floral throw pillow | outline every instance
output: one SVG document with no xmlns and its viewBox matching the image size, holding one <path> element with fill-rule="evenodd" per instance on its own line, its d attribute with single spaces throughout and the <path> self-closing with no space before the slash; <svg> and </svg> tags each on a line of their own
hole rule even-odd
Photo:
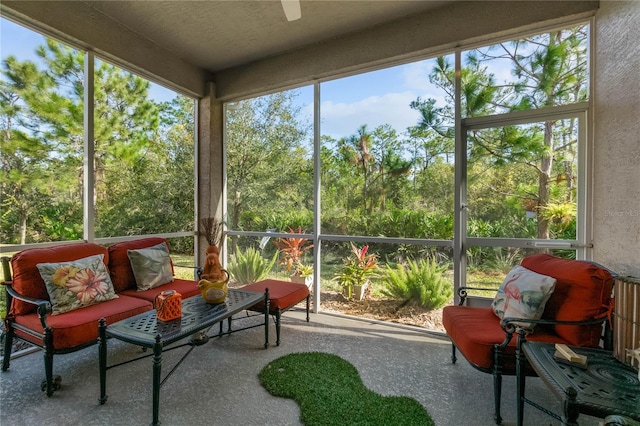
<svg viewBox="0 0 640 426">
<path fill-rule="evenodd" d="M 100 254 L 69 262 L 49 263 L 41 263 L 36 265 L 44 282 L 52 304 L 52 314 L 56 315 L 108 300 L 118 298 L 114 291 L 113 285 L 103 260 L 104 255 Z"/>
<path fill-rule="evenodd" d="M 515 318 L 538 319 L 542 317 L 545 305 L 555 288 L 556 280 L 555 278 L 536 273 L 519 265 L 513 268 L 507 275 L 499 288 L 497 293 L 492 303 L 492 308 L 495 314 L 501 319 L 507 317 Z M 523 322 L 519 322 L 515 325 L 529 329 L 533 329 L 534 324 Z"/>
<path fill-rule="evenodd" d="M 170 282 L 174 280 L 170 261 L 169 250 L 165 242 L 147 248 L 127 251 L 136 282 L 138 291 L 145 291 Z"/>
</svg>

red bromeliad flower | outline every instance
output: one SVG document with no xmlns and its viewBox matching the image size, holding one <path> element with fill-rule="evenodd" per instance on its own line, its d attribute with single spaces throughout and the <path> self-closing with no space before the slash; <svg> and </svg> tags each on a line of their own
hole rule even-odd
<svg viewBox="0 0 640 426">
<path fill-rule="evenodd" d="M 69 278 L 66 284 L 68 290 L 76 294 L 77 299 L 84 304 L 90 303 L 93 300 L 99 295 L 105 295 L 109 290 L 109 286 L 107 282 L 107 275 L 103 272 L 96 272 L 91 269 L 87 268 L 78 271 L 74 276 Z"/>
<path fill-rule="evenodd" d="M 377 268 L 377 258 L 375 254 L 366 255 L 370 246 L 366 245 L 361 249 L 357 248 L 353 243 L 351 243 L 352 251 L 356 257 L 358 265 L 363 269 L 368 269 Z"/>
<path fill-rule="evenodd" d="M 289 237 L 285 238 L 279 238 L 273 243 L 276 245 L 283 255 L 283 259 L 280 263 L 284 265 L 289 272 L 297 265 L 300 263 L 302 257 L 307 250 L 313 248 L 313 244 L 307 245 L 308 239 L 300 237 Z M 296 233 L 290 226 L 289 230 L 291 234 L 296 234 Z M 303 233 L 300 226 L 297 231 L 298 235 Z"/>
</svg>

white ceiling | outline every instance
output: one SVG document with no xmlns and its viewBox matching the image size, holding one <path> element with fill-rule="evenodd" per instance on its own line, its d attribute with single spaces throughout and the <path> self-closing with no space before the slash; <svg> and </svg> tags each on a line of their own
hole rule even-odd
<svg viewBox="0 0 640 426">
<path fill-rule="evenodd" d="M 90 1 L 80 2 L 94 10 L 97 18 L 102 15 L 120 23 L 143 38 L 168 50 L 185 61 L 203 69 L 213 72 L 269 57 L 392 21 L 406 16 L 431 10 L 446 4 L 451 1 L 429 1 L 335 0 L 331 1 L 301 0 L 302 19 L 290 22 L 286 20 L 280 0 L 172 1 L 138 1 Z M 74 2 L 67 2 L 65 8 L 74 7 Z"/>
</svg>

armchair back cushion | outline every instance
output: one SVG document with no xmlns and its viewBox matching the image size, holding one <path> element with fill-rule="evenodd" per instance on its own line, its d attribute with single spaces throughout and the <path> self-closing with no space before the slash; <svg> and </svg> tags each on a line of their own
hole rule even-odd
<svg viewBox="0 0 640 426">
<path fill-rule="evenodd" d="M 106 265 L 109 259 L 108 250 L 104 247 L 91 243 L 80 243 L 76 244 L 69 244 L 46 248 L 36 248 L 26 249 L 14 255 L 11 260 L 12 272 L 12 287 L 21 294 L 28 297 L 44 300 L 50 300 L 44 281 L 36 265 L 40 263 L 47 263 L 68 262 L 94 255 L 104 255 L 103 261 Z M 37 310 L 37 306 L 14 299 L 11 306 L 9 315 L 15 316 L 28 314 Z"/>
<path fill-rule="evenodd" d="M 564 259 L 545 254 L 538 254 L 526 257 L 522 260 L 521 265 L 528 269 L 538 273 L 554 277 L 556 281 L 556 286 L 546 305 L 542 318 L 563 321 L 578 321 L 604 317 L 612 310 L 611 296 L 613 284 L 613 277 L 607 270 L 590 262 Z M 598 347 L 603 327 L 599 324 L 591 326 L 555 326 L 555 332 L 572 345 Z"/>
<path fill-rule="evenodd" d="M 128 250 L 137 250 L 151 247 L 162 243 L 166 243 L 169 249 L 169 244 L 167 240 L 159 237 L 151 237 L 123 242 L 112 245 L 108 248 L 109 254 L 109 261 L 108 265 L 115 292 L 118 293 L 128 289 L 138 289 L 135 281 L 134 274 L 128 254 Z M 171 274 L 174 274 L 173 264 L 171 262 Z"/>
</svg>

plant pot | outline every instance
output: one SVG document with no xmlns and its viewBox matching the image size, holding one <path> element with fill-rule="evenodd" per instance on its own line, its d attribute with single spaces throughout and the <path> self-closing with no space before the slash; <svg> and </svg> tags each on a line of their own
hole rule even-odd
<svg viewBox="0 0 640 426">
<path fill-rule="evenodd" d="M 370 291 L 370 281 L 366 281 L 363 285 L 353 285 L 351 295 L 349 295 L 349 289 L 345 286 L 343 289 L 343 294 L 346 298 L 350 299 L 359 300 L 359 301 L 365 299 L 369 295 Z"/>
<path fill-rule="evenodd" d="M 292 282 L 301 284 L 305 284 L 309 289 L 311 289 L 313 285 L 313 281 L 314 277 L 315 276 L 311 275 L 305 277 L 292 275 L 290 278 Z"/>
</svg>

